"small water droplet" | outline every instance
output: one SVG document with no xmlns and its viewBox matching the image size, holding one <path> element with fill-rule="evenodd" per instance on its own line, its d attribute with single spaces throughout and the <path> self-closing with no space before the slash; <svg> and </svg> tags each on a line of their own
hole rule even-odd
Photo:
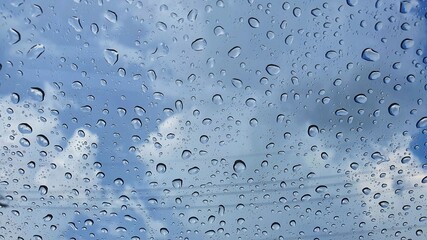
<svg viewBox="0 0 427 240">
<path fill-rule="evenodd" d="M 339 116 L 343 116 L 348 115 L 348 111 L 346 109 L 342 108 L 343 109 L 339 109 L 335 111 L 335 115 Z"/>
<path fill-rule="evenodd" d="M 172 186 L 177 189 L 182 187 L 183 183 L 183 180 L 181 179 L 174 179 L 172 182 Z"/>
<path fill-rule="evenodd" d="M 387 208 L 389 206 L 389 202 L 387 201 L 380 201 L 379 204 L 382 208 Z"/>
<path fill-rule="evenodd" d="M 167 169 L 166 165 L 162 163 L 159 163 L 158 165 L 157 163 L 156 170 L 158 173 L 165 173 Z"/>
<path fill-rule="evenodd" d="M 47 214 L 44 218 L 43 216 L 43 220 L 46 222 L 48 222 L 52 220 L 53 218 L 54 217 L 50 214 Z"/>
<path fill-rule="evenodd" d="M 367 102 L 367 98 L 366 95 L 362 94 L 359 94 L 355 96 L 354 99 L 355 102 L 361 104 L 363 104 Z"/>
<path fill-rule="evenodd" d="M 169 230 L 166 228 L 162 228 L 161 227 L 160 232 L 162 235 L 166 235 L 169 234 Z"/>
<path fill-rule="evenodd" d="M 185 159 L 189 159 L 192 155 L 192 152 L 189 150 L 184 150 L 181 155 L 182 159 L 187 160 Z"/>
<path fill-rule="evenodd" d="M 48 192 L 48 187 L 44 185 L 40 185 L 42 186 L 39 186 L 39 193 L 42 195 L 46 195 Z"/>
<path fill-rule="evenodd" d="M 219 94 L 215 94 L 212 98 L 212 102 L 215 104 L 219 105 L 223 104 L 223 99 L 221 95 Z"/>
</svg>

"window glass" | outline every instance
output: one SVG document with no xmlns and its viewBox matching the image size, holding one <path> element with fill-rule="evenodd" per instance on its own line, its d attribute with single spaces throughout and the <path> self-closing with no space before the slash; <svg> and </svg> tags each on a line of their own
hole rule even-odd
<svg viewBox="0 0 427 240">
<path fill-rule="evenodd" d="M 177 1 L 98 0 L 48 1 L 13 0 L 0 2 L 0 148 L 0 239 L 427 239 L 427 94 L 425 46 L 427 41 L 426 2 L 414 0 L 263 1 L 259 0 Z"/>
</svg>

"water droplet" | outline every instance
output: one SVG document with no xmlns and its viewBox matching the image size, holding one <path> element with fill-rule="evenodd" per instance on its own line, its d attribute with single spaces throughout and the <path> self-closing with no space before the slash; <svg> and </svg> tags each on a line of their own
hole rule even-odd
<svg viewBox="0 0 427 240">
<path fill-rule="evenodd" d="M 81 24 L 80 20 L 77 16 L 73 16 L 68 19 L 68 23 L 76 32 L 80 32 L 84 29 L 83 28 Z"/>
<path fill-rule="evenodd" d="M 219 94 L 215 94 L 212 98 L 212 102 L 215 104 L 219 105 L 223 104 L 223 99 L 221 95 Z"/>
<path fill-rule="evenodd" d="M 380 54 L 376 51 L 371 48 L 367 48 L 363 50 L 362 54 L 362 58 L 367 61 L 371 61 L 374 62 L 379 60 L 380 58 Z"/>
<path fill-rule="evenodd" d="M 316 187 L 315 191 L 318 193 L 321 193 L 326 191 L 327 190 L 327 186 L 323 185 L 319 185 L 321 186 Z"/>
<path fill-rule="evenodd" d="M 185 159 L 189 159 L 192 155 L 192 152 L 189 150 L 184 150 L 181 155 L 182 159 L 187 160 Z"/>
<path fill-rule="evenodd" d="M 14 44 L 18 43 L 21 39 L 21 35 L 16 29 L 10 28 L 8 31 L 8 40 L 9 44 L 13 45 Z"/>
<path fill-rule="evenodd" d="M 240 173 L 244 171 L 245 171 L 246 167 L 246 165 L 244 161 L 240 160 L 236 160 L 233 165 L 233 168 L 236 173 Z"/>
<path fill-rule="evenodd" d="M 18 126 L 19 133 L 20 131 L 23 134 L 28 134 L 32 133 L 33 130 L 31 126 L 27 123 L 20 123 Z"/>
<path fill-rule="evenodd" d="M 421 181 L 421 183 L 427 183 L 427 176 L 425 176 Z"/>
<path fill-rule="evenodd" d="M 248 19 L 248 24 L 253 28 L 258 28 L 260 24 L 259 20 L 257 18 L 251 17 Z"/>
<path fill-rule="evenodd" d="M 48 187 L 44 185 L 40 185 L 42 186 L 39 186 L 39 190 L 38 190 L 41 195 L 46 195 L 48 192 Z"/>
<path fill-rule="evenodd" d="M 389 206 L 389 202 L 387 201 L 382 201 L 378 203 L 380 204 L 379 205 L 383 208 L 387 208 Z"/>
<path fill-rule="evenodd" d="M 190 217 L 188 221 L 189 223 L 194 224 L 198 222 L 199 221 L 198 218 L 193 216 L 194 217 Z"/>
<path fill-rule="evenodd" d="M 117 14 L 114 12 L 110 10 L 106 10 L 108 11 L 104 14 L 104 16 L 108 21 L 112 23 L 116 23 L 118 18 Z"/>
<path fill-rule="evenodd" d="M 414 40 L 407 38 L 405 39 L 401 42 L 401 48 L 405 50 L 413 47 L 415 43 Z"/>
<path fill-rule="evenodd" d="M 209 137 L 205 135 L 202 135 L 200 138 L 200 142 L 203 144 L 205 144 L 209 141 Z"/>
<path fill-rule="evenodd" d="M 350 165 L 350 166 L 353 170 L 357 170 L 359 166 L 359 164 L 355 162 L 352 162 Z"/>
<path fill-rule="evenodd" d="M 359 0 L 347 0 L 347 4 L 352 7 L 356 5 L 357 5 L 358 1 Z"/>
<path fill-rule="evenodd" d="M 233 48 L 229 50 L 228 55 L 231 58 L 237 58 L 241 53 L 241 47 L 237 46 L 233 47 Z"/>
<path fill-rule="evenodd" d="M 377 71 L 373 71 L 368 75 L 368 79 L 370 80 L 374 80 L 378 79 L 381 75 L 381 72 Z"/>
<path fill-rule="evenodd" d="M 406 1 L 401 1 L 400 6 L 400 13 L 407 13 L 411 10 L 412 6 L 412 3 L 408 1 L 404 0 Z"/>
<path fill-rule="evenodd" d="M 93 34 L 97 34 L 99 32 L 99 28 L 97 24 L 96 23 L 92 23 L 90 26 L 91 31 Z"/>
<path fill-rule="evenodd" d="M 45 136 L 41 134 L 39 135 L 37 135 L 36 140 L 39 145 L 43 147 L 47 147 L 50 144 L 48 138 Z"/>
<path fill-rule="evenodd" d="M 147 73 L 148 78 L 152 81 L 155 81 L 157 79 L 157 75 L 155 71 L 153 70 L 148 70 Z"/>
<path fill-rule="evenodd" d="M 119 54 L 117 50 L 113 49 L 105 49 L 104 52 L 104 58 L 107 63 L 111 65 L 113 65 L 117 63 L 119 56 Z"/>
<path fill-rule="evenodd" d="M 35 45 L 34 45 L 29 49 L 27 53 L 27 57 L 30 59 L 36 59 L 40 57 L 45 51 L 45 46 L 42 44 L 37 44 Z"/>
<path fill-rule="evenodd" d="M 181 179 L 174 179 L 172 182 L 172 186 L 177 189 L 182 187 L 183 183 L 183 180 Z"/>
<path fill-rule="evenodd" d="M 338 57 L 338 53 L 336 51 L 332 50 L 331 50 L 327 52 L 326 51 L 325 57 L 329 59 L 332 59 Z"/>
<path fill-rule="evenodd" d="M 169 230 L 166 228 L 162 228 L 161 227 L 160 232 L 162 235 L 166 235 L 169 234 Z"/>
<path fill-rule="evenodd" d="M 196 166 L 191 168 L 188 170 L 188 173 L 194 175 L 192 174 L 196 174 L 201 170 Z"/>
<path fill-rule="evenodd" d="M 158 165 L 157 163 L 156 170 L 158 173 L 165 173 L 167 169 L 166 165 L 162 163 L 159 163 Z"/>
<path fill-rule="evenodd" d="M 35 100 L 41 102 L 44 100 L 45 94 L 43 90 L 37 87 L 32 87 L 31 89 L 30 87 L 29 93 L 30 97 Z"/>
<path fill-rule="evenodd" d="M 205 232 L 206 235 L 210 237 L 214 235 L 216 233 L 215 230 L 209 230 Z"/>
<path fill-rule="evenodd" d="M 419 128 L 426 128 L 427 126 L 427 115 L 426 117 L 422 117 L 416 124 L 416 127 Z"/>
<path fill-rule="evenodd" d="M 362 94 L 359 94 L 354 97 L 354 101 L 357 103 L 362 104 L 367 102 L 367 98 L 366 95 Z"/>
<path fill-rule="evenodd" d="M 12 93 L 11 96 L 11 102 L 15 104 L 19 103 L 20 99 L 20 95 L 17 93 Z"/>
<path fill-rule="evenodd" d="M 280 68 L 278 65 L 272 64 L 268 64 L 270 65 L 267 65 L 266 69 L 267 73 L 271 75 L 275 75 L 279 74 L 281 69 Z"/>
<path fill-rule="evenodd" d="M 21 146 L 25 147 L 29 147 L 31 144 L 29 140 L 25 138 L 21 138 L 19 141 L 19 142 L 21 145 Z"/>
<path fill-rule="evenodd" d="M 43 216 L 43 220 L 46 222 L 48 222 L 52 220 L 53 218 L 54 217 L 50 214 L 47 214 L 44 218 Z"/>
<path fill-rule="evenodd" d="M 275 222 L 271 224 L 271 229 L 274 230 L 279 230 L 281 226 L 278 222 Z"/>
<path fill-rule="evenodd" d="M 216 36 L 220 36 L 225 34 L 225 31 L 223 27 L 222 26 L 218 26 L 214 28 L 214 33 Z"/>
<path fill-rule="evenodd" d="M 191 45 L 192 49 L 196 51 L 201 51 L 205 49 L 207 45 L 207 41 L 203 38 L 199 38 L 195 40 L 194 40 Z"/>
<path fill-rule="evenodd" d="M 319 132 L 319 130 L 317 126 L 315 125 L 310 125 L 308 128 L 308 135 L 311 137 L 315 137 Z"/>
<path fill-rule="evenodd" d="M 117 178 L 114 180 L 114 184 L 117 186 L 121 186 L 125 183 L 124 182 L 122 178 Z"/>
<path fill-rule="evenodd" d="M 343 109 L 339 109 L 335 111 L 335 115 L 339 116 L 343 116 L 348 115 L 348 111 L 346 109 L 342 108 Z"/>
<path fill-rule="evenodd" d="M 187 16 L 187 19 L 191 22 L 197 21 L 196 20 L 198 15 L 198 11 L 197 9 L 194 9 L 190 10 L 190 11 Z"/>
<path fill-rule="evenodd" d="M 293 35 L 288 35 L 285 39 L 285 44 L 290 45 L 293 43 L 294 37 Z"/>
<path fill-rule="evenodd" d="M 241 80 L 237 78 L 233 78 L 232 81 L 233 86 L 237 88 L 239 88 L 243 87 L 243 84 L 242 80 Z"/>
<path fill-rule="evenodd" d="M 362 191 L 365 195 L 369 195 L 371 191 L 371 189 L 367 187 L 366 187 L 362 189 Z"/>
<path fill-rule="evenodd" d="M 400 105 L 397 103 L 393 103 L 389 106 L 388 110 L 389 114 L 393 116 L 397 116 L 399 114 L 400 110 Z"/>
<path fill-rule="evenodd" d="M 156 23 L 156 26 L 158 30 L 162 31 L 166 31 L 167 29 L 167 25 L 163 22 L 160 21 Z"/>
<path fill-rule="evenodd" d="M 250 107 L 254 107 L 256 106 L 256 102 L 258 102 L 253 98 L 248 98 L 245 102 L 246 106 Z"/>
</svg>

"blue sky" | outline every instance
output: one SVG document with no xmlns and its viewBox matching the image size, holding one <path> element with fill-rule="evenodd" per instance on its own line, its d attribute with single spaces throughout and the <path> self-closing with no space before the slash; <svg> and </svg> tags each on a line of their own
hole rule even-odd
<svg viewBox="0 0 427 240">
<path fill-rule="evenodd" d="M 0 130 L 2 147 L 0 190 L 7 196 L 9 207 L 0 210 L 3 226 L 0 236 L 6 239 L 42 237 L 46 239 L 130 239 L 338 239 L 347 238 L 380 239 L 393 238 L 424 239 L 427 231 L 425 224 L 425 184 L 421 181 L 426 175 L 425 127 L 417 128 L 415 123 L 427 115 L 424 105 L 426 100 L 424 48 L 426 26 L 421 3 L 414 1 L 346 1 L 322 3 L 316 1 L 269 3 L 259 1 L 194 1 L 190 2 L 76 1 L 66 3 L 17 1 L 0 4 L 1 24 L 1 47 L 0 114 L 5 124 Z M 367 48 L 379 54 L 369 60 L 361 57 Z M 19 127 L 24 122 L 32 127 L 32 133 L 21 132 Z M 42 146 L 36 141 L 42 135 L 49 139 L 49 146 Z M 393 115 L 388 112 L 391 104 L 399 104 L 399 112 Z M 244 161 L 245 168 L 237 171 L 232 167 L 238 161 Z M 38 88 L 44 91 L 43 100 L 30 89 Z M 47 195 L 40 195 L 39 186 L 48 186 Z M 315 134 L 308 134 L 309 126 L 316 126 Z M 13 93 L 20 95 L 19 103 L 13 100 Z M 165 172 L 158 170 L 159 163 L 167 167 Z M 204 39 L 203 44 L 195 46 L 197 39 Z M 405 39 L 413 44 L 401 45 Z M 32 144 L 25 147 L 25 139 Z"/>
</svg>

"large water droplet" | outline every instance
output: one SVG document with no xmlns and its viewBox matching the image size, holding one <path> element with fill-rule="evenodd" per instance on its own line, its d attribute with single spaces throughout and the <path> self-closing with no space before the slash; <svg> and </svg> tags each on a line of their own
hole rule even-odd
<svg viewBox="0 0 427 240">
<path fill-rule="evenodd" d="M 273 224 L 272 222 L 271 229 L 274 230 L 279 230 L 281 226 L 278 222 L 274 222 Z"/>
<path fill-rule="evenodd" d="M 174 188 L 178 188 L 177 189 L 182 187 L 183 183 L 183 180 L 181 179 L 175 179 L 172 181 L 172 185 Z"/>
<path fill-rule="evenodd" d="M 41 134 L 39 134 L 38 136 L 37 134 L 36 140 L 39 145 L 43 147 L 47 147 L 50 143 L 47 137 Z"/>
<path fill-rule="evenodd" d="M 39 190 L 38 190 L 41 195 L 46 195 L 48 192 L 48 187 L 44 185 L 40 185 L 42 186 L 39 186 Z"/>
<path fill-rule="evenodd" d="M 18 43 L 21 39 L 21 35 L 16 29 L 10 28 L 8 31 L 8 41 L 10 45 Z"/>
<path fill-rule="evenodd" d="M 194 9 L 190 10 L 190 11 L 187 16 L 187 18 L 190 22 L 194 22 L 197 18 L 198 14 L 198 10 L 197 9 Z"/>
<path fill-rule="evenodd" d="M 159 163 L 158 165 L 157 163 L 156 170 L 158 173 L 165 173 L 167 169 L 166 165 L 162 163 Z"/>
<path fill-rule="evenodd" d="M 31 89 L 30 87 L 29 93 L 30 97 L 34 100 L 41 102 L 44 100 L 45 94 L 43 90 L 37 87 L 32 87 Z"/>
<path fill-rule="evenodd" d="M 229 50 L 228 55 L 229 57 L 233 58 L 237 58 L 241 53 L 241 47 L 237 46 L 233 47 L 233 48 Z"/>
<path fill-rule="evenodd" d="M 27 53 L 27 57 L 30 59 L 36 59 L 40 57 L 45 51 L 45 46 L 42 44 L 37 44 L 35 45 L 34 45 L 29 49 Z"/>
<path fill-rule="evenodd" d="M 27 123 L 21 123 L 18 125 L 18 129 L 21 133 L 25 134 L 29 134 L 32 133 L 33 130 L 31 126 Z"/>
<path fill-rule="evenodd" d="M 192 152 L 189 150 L 184 150 L 181 155 L 182 159 L 187 160 L 185 159 L 189 159 L 192 155 Z"/>
<path fill-rule="evenodd" d="M 378 52 L 371 48 L 367 48 L 363 50 L 362 54 L 362 58 L 367 61 L 371 61 L 374 62 L 379 60 L 380 58 L 380 54 Z"/>
<path fill-rule="evenodd" d="M 422 117 L 416 124 L 416 127 L 419 128 L 426 128 L 427 126 L 427 115 L 426 117 Z"/>
<path fill-rule="evenodd" d="M 112 23 L 116 23 L 118 18 L 116 13 L 110 10 L 107 10 L 107 12 L 105 12 L 104 16 L 108 21 Z"/>
<path fill-rule="evenodd" d="M 240 160 L 236 160 L 233 165 L 233 168 L 236 173 L 240 173 L 244 171 L 246 169 L 246 165 L 244 161 Z"/>
<path fill-rule="evenodd" d="M 270 64 L 266 66 L 266 70 L 268 74 L 272 75 L 276 75 L 280 73 L 280 69 L 281 70 L 279 66 L 274 64 Z"/>
<path fill-rule="evenodd" d="M 319 132 L 319 130 L 317 126 L 315 125 L 310 125 L 308 128 L 308 135 L 311 137 L 315 137 Z"/>
<path fill-rule="evenodd" d="M 118 51 L 114 49 L 105 49 L 104 52 L 104 58 L 107 63 L 111 65 L 113 65 L 117 63 L 119 55 Z"/>
<path fill-rule="evenodd" d="M 400 110 L 400 105 L 397 103 L 393 103 L 389 106 L 388 110 L 389 114 L 393 116 L 397 116 L 399 114 Z"/>
<path fill-rule="evenodd" d="M 355 102 L 361 104 L 366 103 L 367 99 L 366 95 L 363 94 L 359 94 L 354 97 Z"/>
<path fill-rule="evenodd" d="M 195 40 L 194 40 L 191 45 L 192 49 L 196 51 L 201 51 L 205 49 L 207 45 L 207 41 L 203 38 L 199 38 Z"/>
<path fill-rule="evenodd" d="M 215 104 L 220 105 L 223 103 L 223 99 L 221 95 L 219 94 L 215 94 L 212 98 L 212 102 Z"/>
<path fill-rule="evenodd" d="M 260 24 L 259 20 L 257 18 L 251 17 L 248 19 L 248 24 L 253 28 L 258 28 Z"/>
</svg>

